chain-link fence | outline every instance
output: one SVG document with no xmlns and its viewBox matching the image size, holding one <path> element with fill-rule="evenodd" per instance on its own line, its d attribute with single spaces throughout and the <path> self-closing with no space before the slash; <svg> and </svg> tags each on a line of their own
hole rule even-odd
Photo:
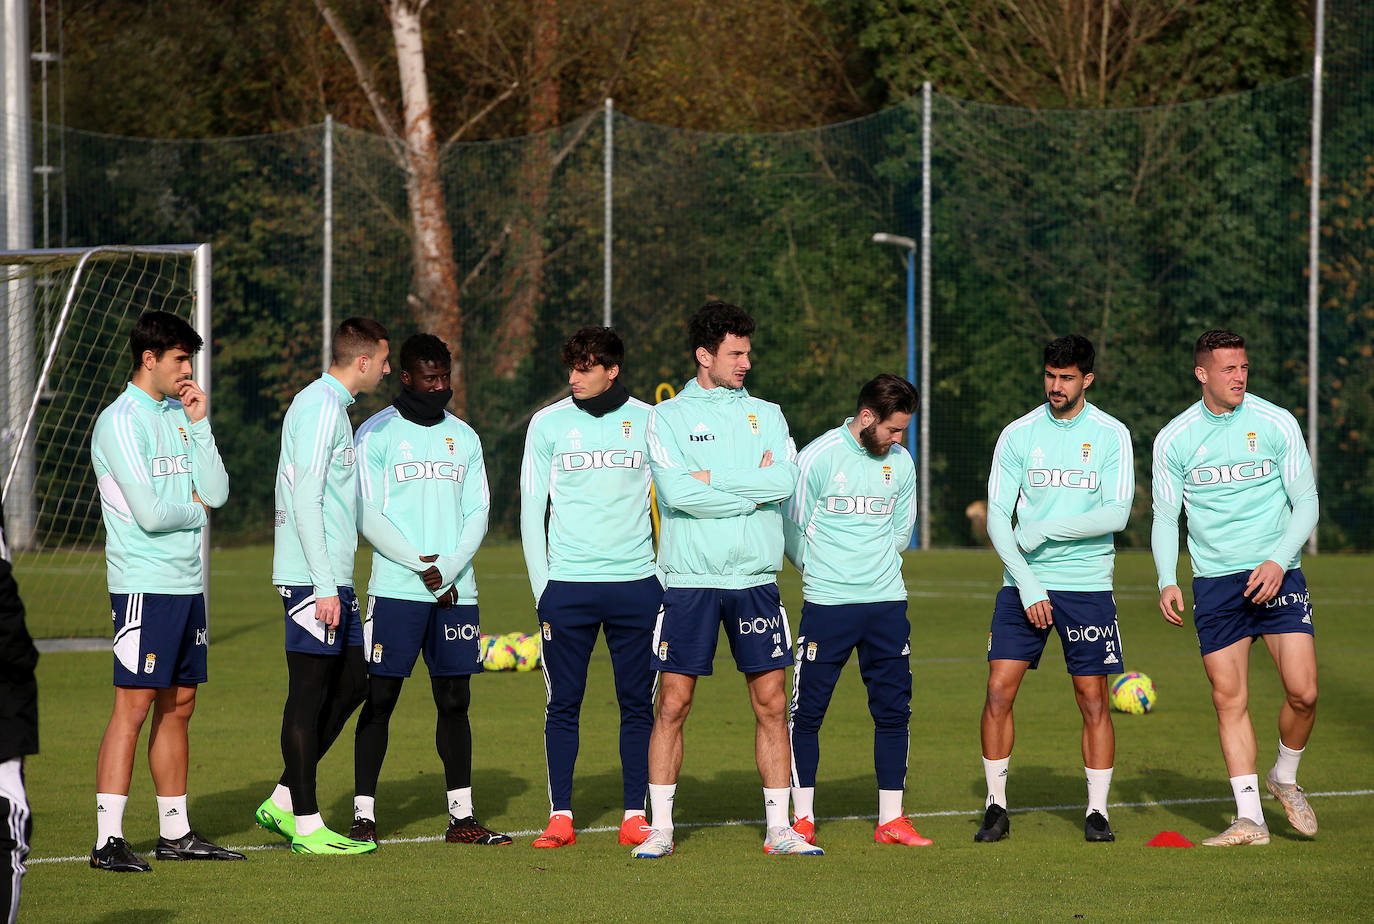
<svg viewBox="0 0 1374 924">
<path fill-rule="evenodd" d="M 1132 428 L 1141 488 L 1124 544 L 1144 545 L 1148 536 L 1148 450 L 1157 429 L 1196 397 L 1189 345 L 1206 327 L 1231 326 L 1250 339 L 1253 390 L 1305 416 L 1310 82 L 1300 78 L 1247 93 L 1167 108 L 1107 111 L 1028 111 L 972 104 L 934 93 L 931 122 L 931 527 L 937 545 L 975 542 L 964 508 L 982 496 L 992 447 L 1001 426 L 1040 401 L 1039 350 L 1050 337 L 1077 330 L 1094 340 L 1100 353 L 1092 399 Z M 861 383 L 879 371 L 905 371 L 906 289 L 899 251 L 871 243 L 873 232 L 920 235 L 922 100 L 916 99 L 857 121 L 806 131 L 761 135 L 700 134 L 614 116 L 612 311 L 629 349 L 625 381 L 646 400 L 661 380 L 680 385 L 693 371 L 685 343 L 686 316 L 710 296 L 735 300 L 759 320 L 750 390 L 783 406 L 800 446 L 847 415 Z M 320 368 L 324 130 L 319 127 L 263 137 L 187 142 L 136 140 L 64 130 L 47 139 L 66 148 L 59 221 L 67 245 L 207 241 L 214 245 L 214 422 L 233 482 L 232 503 L 216 518 L 217 536 L 268 537 L 279 421 L 292 395 Z M 460 285 L 467 416 L 484 439 L 492 483 L 495 529 L 513 532 L 518 501 L 516 472 L 525 424 L 566 382 L 555 348 L 575 327 L 602 321 L 605 132 L 600 112 L 541 136 L 451 146 L 442 159 Z M 1344 0 L 1328 13 L 1323 195 L 1319 420 L 1323 548 L 1374 548 L 1374 358 L 1374 224 L 1374 14 L 1357 0 Z M 333 134 L 332 316 L 376 315 L 399 341 L 417 328 L 409 292 L 411 253 L 403 172 L 382 138 L 336 125 Z M 390 399 L 380 394 L 359 401 L 354 424 Z"/>
</svg>

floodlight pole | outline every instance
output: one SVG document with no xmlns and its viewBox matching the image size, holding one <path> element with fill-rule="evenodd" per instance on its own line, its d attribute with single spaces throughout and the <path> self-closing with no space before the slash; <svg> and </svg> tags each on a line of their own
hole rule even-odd
<svg viewBox="0 0 1374 924">
<path fill-rule="evenodd" d="M 928 300 L 923 298 L 921 344 L 922 366 L 922 385 L 919 396 L 919 459 L 918 470 L 919 548 L 929 549 L 929 395 L 930 333 Z M 880 232 L 871 236 L 874 243 L 896 246 L 905 250 L 903 256 L 907 271 L 907 307 L 906 320 L 907 342 L 907 381 L 916 381 L 916 256 L 917 242 L 909 237 Z M 907 442 L 910 447 L 916 436 L 909 427 Z"/>
</svg>

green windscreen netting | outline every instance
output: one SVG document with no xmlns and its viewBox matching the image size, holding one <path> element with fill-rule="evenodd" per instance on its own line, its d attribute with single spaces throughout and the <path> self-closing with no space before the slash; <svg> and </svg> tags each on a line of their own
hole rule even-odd
<svg viewBox="0 0 1374 924">
<path fill-rule="evenodd" d="M 992 445 L 1002 425 L 1040 401 L 1039 350 L 1054 335 L 1081 331 L 1100 351 L 1093 399 L 1132 428 L 1140 489 L 1123 545 L 1145 545 L 1149 529 L 1148 450 L 1158 427 L 1196 397 L 1189 345 L 1207 327 L 1231 326 L 1250 340 L 1253 391 L 1294 410 L 1307 428 L 1307 268 L 1312 85 L 1304 76 L 1251 92 L 1168 108 L 1108 111 L 1024 111 L 969 103 L 934 92 L 931 109 L 931 529 L 937 545 L 975 542 L 964 508 L 983 495 Z M 693 370 L 685 345 L 685 317 L 709 297 L 734 300 L 759 320 L 750 390 L 782 405 L 800 446 L 847 415 L 860 384 L 879 371 L 906 371 L 906 283 L 900 250 L 871 243 L 875 231 L 920 237 L 923 102 L 918 97 L 861 120 L 806 131 L 758 135 L 689 132 L 613 116 L 612 318 L 628 344 L 625 381 L 648 401 L 661 381 L 679 387 Z M 279 422 L 292 394 L 320 370 L 324 130 L 318 127 L 277 135 L 196 142 L 149 141 L 58 130 L 48 141 L 66 146 L 62 221 L 66 245 L 210 241 L 214 248 L 214 421 L 233 481 L 233 499 L 216 520 L 217 536 L 267 537 Z M 513 532 L 518 502 L 516 472 L 527 418 L 565 385 L 555 348 L 574 328 L 602 321 L 605 125 L 600 111 L 542 136 L 450 146 L 442 164 L 460 284 L 467 417 L 485 440 L 496 530 Z M 1319 438 L 1323 549 L 1374 547 L 1374 358 L 1374 232 L 1374 16 L 1364 4 L 1346 0 L 1329 6 L 1324 116 Z M 412 261 L 403 173 L 380 137 L 338 125 L 333 142 L 333 317 L 376 315 L 399 341 L 417 328 L 408 293 Z M 359 402 L 363 416 L 389 400 L 380 393 Z"/>
</svg>

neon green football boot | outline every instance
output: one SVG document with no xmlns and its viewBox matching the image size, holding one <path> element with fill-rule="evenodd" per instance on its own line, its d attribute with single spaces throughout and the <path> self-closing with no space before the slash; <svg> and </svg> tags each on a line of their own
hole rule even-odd
<svg viewBox="0 0 1374 924">
<path fill-rule="evenodd" d="M 258 808 L 256 812 L 256 823 L 261 827 L 290 841 L 295 837 L 295 826 L 294 815 L 290 812 L 284 812 L 268 797 Z"/>
<path fill-rule="evenodd" d="M 325 826 L 308 835 L 297 835 L 291 839 L 291 852 L 299 854 L 324 855 L 347 855 L 369 853 L 376 850 L 378 845 L 374 842 L 354 840 L 331 830 Z"/>
</svg>

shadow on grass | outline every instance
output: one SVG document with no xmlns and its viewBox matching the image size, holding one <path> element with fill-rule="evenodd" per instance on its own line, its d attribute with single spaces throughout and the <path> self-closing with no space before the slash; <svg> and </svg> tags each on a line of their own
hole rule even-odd
<svg viewBox="0 0 1374 924">
<path fill-rule="evenodd" d="M 175 920 L 180 916 L 176 910 L 168 908 L 125 908 L 111 911 L 100 917 L 91 919 L 96 924 L 158 924 Z"/>
<path fill-rule="evenodd" d="M 434 835 L 442 836 L 447 826 L 446 791 L 442 765 L 436 753 L 431 771 L 422 771 L 406 780 L 389 779 L 384 763 L 376 795 L 378 837 L 392 837 L 403 829 L 421 827 L 427 822 Z M 506 815 L 511 799 L 525 792 L 529 787 L 528 781 L 505 770 L 485 768 L 472 771 L 472 785 L 475 816 L 482 824 L 494 817 Z M 353 794 L 347 794 L 330 801 L 325 811 L 327 818 L 352 819 Z"/>
</svg>

